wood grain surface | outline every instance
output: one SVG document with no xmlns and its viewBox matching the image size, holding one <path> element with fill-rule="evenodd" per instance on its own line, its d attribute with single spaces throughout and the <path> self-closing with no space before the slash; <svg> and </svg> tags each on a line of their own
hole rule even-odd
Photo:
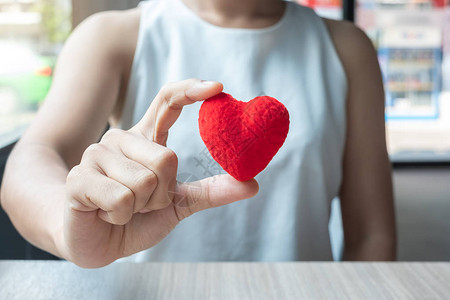
<svg viewBox="0 0 450 300">
<path fill-rule="evenodd" d="M 269 263 L 116 263 L 101 269 L 88 270 L 79 268 L 71 263 L 59 261 L 0 261 L 0 299 L 163 299 L 259 299 L 386 299 L 450 299 L 450 263 Z"/>
</svg>

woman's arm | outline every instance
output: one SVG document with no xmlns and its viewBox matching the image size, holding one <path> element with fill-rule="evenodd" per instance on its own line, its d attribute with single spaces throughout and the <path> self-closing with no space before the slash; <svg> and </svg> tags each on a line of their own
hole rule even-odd
<svg viewBox="0 0 450 300">
<path fill-rule="evenodd" d="M 345 149 L 343 161 L 343 180 L 340 193 L 344 232 L 345 247 L 343 260 L 396 260 L 396 240 L 395 217 L 391 177 L 391 168 L 386 149 L 384 109 L 384 95 L 382 79 L 377 57 L 371 42 L 363 32 L 350 23 L 327 20 L 327 25 L 346 72 L 348 83 L 347 106 L 347 128 Z"/>
<path fill-rule="evenodd" d="M 55 238 L 62 229 L 65 200 L 65 186 L 67 174 L 74 165 L 78 164 L 85 149 L 99 139 L 106 126 L 108 117 L 114 109 L 122 92 L 123 82 L 130 65 L 128 52 L 132 49 L 137 38 L 138 23 L 129 22 L 140 18 L 131 18 L 129 14 L 138 14 L 134 11 L 122 13 L 102 13 L 88 19 L 77 28 L 68 40 L 58 59 L 52 86 L 43 106 L 28 130 L 16 146 L 8 159 L 1 191 L 1 204 L 20 233 L 32 243 L 56 255 L 61 255 L 55 245 Z"/>
<path fill-rule="evenodd" d="M 253 197 L 258 191 L 258 185 L 255 179 L 240 183 L 227 174 L 204 179 L 194 183 L 178 183 L 176 179 L 178 164 L 177 155 L 165 145 L 169 130 L 180 114 L 183 106 L 207 99 L 221 92 L 223 88 L 221 83 L 192 79 L 165 85 L 156 96 L 142 119 L 129 130 L 114 129 L 109 131 L 97 142 L 106 124 L 107 118 L 116 111 L 134 52 L 137 30 L 137 26 L 128 28 L 130 15 L 126 12 L 98 16 L 84 24 L 70 39 L 60 58 L 52 89 L 43 107 L 28 131 L 14 150 L 9 159 L 1 192 L 2 204 L 16 227 L 23 236 L 38 247 L 71 261 L 80 266 L 92 268 L 104 266 L 118 259 L 149 248 L 160 242 L 180 221 L 198 211 Z"/>
</svg>

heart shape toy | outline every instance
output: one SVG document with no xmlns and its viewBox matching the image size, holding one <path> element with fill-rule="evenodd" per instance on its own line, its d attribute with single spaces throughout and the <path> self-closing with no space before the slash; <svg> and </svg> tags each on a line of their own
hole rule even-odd
<svg viewBox="0 0 450 300">
<path fill-rule="evenodd" d="M 259 96 L 248 102 L 238 101 L 228 94 L 221 93 L 203 102 L 199 112 L 199 127 L 201 137 L 213 158 L 221 165 L 223 169 L 239 181 L 246 181 L 253 178 L 265 168 L 283 144 L 289 131 L 289 114 L 285 106 L 274 98 L 267 96 Z"/>
</svg>

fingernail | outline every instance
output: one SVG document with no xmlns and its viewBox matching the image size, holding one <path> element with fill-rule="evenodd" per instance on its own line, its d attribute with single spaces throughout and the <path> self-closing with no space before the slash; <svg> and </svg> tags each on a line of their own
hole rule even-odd
<svg viewBox="0 0 450 300">
<path fill-rule="evenodd" d="M 186 94 L 193 99 L 199 100 L 204 98 L 205 94 L 205 93 L 210 95 L 211 91 L 215 90 L 218 85 L 220 85 L 220 83 L 213 81 L 201 80 L 196 82 L 190 87 L 190 88 L 186 90 Z"/>
<path fill-rule="evenodd" d="M 208 86 L 208 87 L 213 85 L 217 83 L 218 82 L 213 81 L 201 80 L 200 84 L 204 86 Z"/>
<path fill-rule="evenodd" d="M 193 93 L 202 92 L 210 88 L 217 83 L 213 81 L 208 81 L 202 80 L 200 81 L 195 83 L 189 90 L 190 93 L 195 92 Z"/>
<path fill-rule="evenodd" d="M 147 209 L 143 209 L 138 212 L 142 214 L 143 214 L 151 212 L 153 210 Z"/>
</svg>

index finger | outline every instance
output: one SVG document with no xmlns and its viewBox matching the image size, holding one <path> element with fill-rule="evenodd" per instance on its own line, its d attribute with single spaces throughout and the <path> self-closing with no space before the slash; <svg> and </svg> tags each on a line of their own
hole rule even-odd
<svg viewBox="0 0 450 300">
<path fill-rule="evenodd" d="M 211 81 L 205 81 L 197 79 L 189 79 L 183 81 L 167 84 L 161 89 L 151 104 L 144 116 L 130 131 L 136 131 L 142 134 L 149 139 L 165 147 L 169 129 L 175 122 L 181 113 L 183 106 L 207 99 L 219 93 L 224 89 L 222 83 Z"/>
</svg>

